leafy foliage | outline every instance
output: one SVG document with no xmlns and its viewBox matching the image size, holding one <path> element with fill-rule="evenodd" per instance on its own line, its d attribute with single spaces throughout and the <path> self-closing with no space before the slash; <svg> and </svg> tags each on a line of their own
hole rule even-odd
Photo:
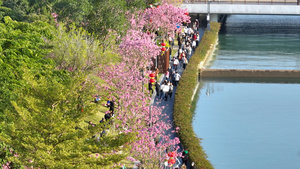
<svg viewBox="0 0 300 169">
<path fill-rule="evenodd" d="M 26 20 L 27 16 L 27 13 L 29 8 L 29 4 L 27 0 L 3 0 L 3 4 L 2 5 L 7 8 L 12 9 L 6 11 L 6 15 L 10 16 L 13 20 L 22 21 Z"/>
<path fill-rule="evenodd" d="M 150 98 L 142 92 L 141 83 L 146 82 L 147 78 L 141 78 L 139 69 L 149 65 L 152 58 L 161 52 L 155 42 L 155 31 L 160 27 L 160 33 L 165 36 L 177 30 L 175 27 L 176 23 L 189 22 L 189 17 L 183 14 L 185 10 L 170 5 L 164 4 L 159 8 L 144 10 L 156 0 L 43 0 L 4 0 L 0 10 L 0 17 L 5 16 L 0 24 L 0 111 L 2 116 L 0 126 L 1 155 L 8 161 L 13 165 L 21 164 L 27 166 L 43 168 L 99 168 L 111 167 L 129 155 L 141 160 L 147 168 L 157 168 L 166 157 L 159 157 L 158 150 L 171 146 L 176 146 L 179 142 L 178 138 L 171 139 L 167 133 L 172 132 L 169 118 L 161 114 L 161 110 L 153 105 L 150 112 L 149 105 Z M 94 127 L 83 125 L 88 116 L 97 113 L 97 105 L 91 102 L 91 96 L 100 91 L 104 93 L 113 93 L 109 97 L 116 97 L 117 106 L 115 122 L 118 133 L 98 138 L 99 133 L 110 126 L 109 122 L 98 124 Z M 102 81 L 95 90 L 95 84 L 88 80 L 96 77 L 91 78 L 91 73 L 97 74 Z M 51 24 L 39 21 L 28 23 L 14 21 L 6 15 L 18 20 L 33 21 L 39 18 Z M 202 155 L 198 164 L 207 162 Z M 13 148 L 13 153 L 7 152 L 7 147 Z M 57 27 L 52 26 L 51 20 L 57 23 Z M 185 130 L 179 136 L 184 137 L 184 132 L 190 133 Z M 153 139 L 161 137 L 158 142 Z M 190 155 L 194 161 L 199 160 Z M 187 140 L 183 138 L 185 145 Z"/>
<path fill-rule="evenodd" d="M 58 14 L 58 17 L 59 21 L 67 23 L 70 22 L 76 23 L 78 25 L 84 25 L 86 21 L 86 17 L 92 12 L 92 6 L 89 1 L 90 0 L 63 0 L 55 2 L 52 8 L 54 12 Z"/>
<path fill-rule="evenodd" d="M 122 134 L 118 136 L 101 138 L 97 141 L 91 137 L 95 135 L 104 129 L 104 124 L 93 127 L 88 127 L 78 128 L 78 124 L 83 122 L 84 118 L 89 115 L 96 113 L 96 104 L 90 102 L 89 97 L 94 92 L 92 84 L 85 80 L 85 76 L 80 76 L 70 79 L 66 79 L 62 82 L 53 78 L 51 79 L 43 77 L 35 78 L 37 77 L 29 71 L 23 76 L 29 87 L 25 90 L 14 90 L 18 93 L 18 97 L 15 101 L 11 101 L 17 113 L 6 111 L 5 114 L 9 122 L 11 121 L 14 123 L 8 123 L 2 122 L 3 131 L 0 135 L 0 140 L 13 147 L 19 156 L 8 157 L 7 159 L 12 162 L 20 163 L 26 166 L 49 168 L 71 168 L 76 167 L 80 168 L 99 167 L 113 164 L 125 158 L 127 153 L 120 154 L 116 153 L 109 154 L 113 150 L 117 152 L 122 149 L 118 147 L 130 141 L 134 138 L 134 134 Z M 96 158 L 95 154 L 101 154 L 103 158 Z"/>
<path fill-rule="evenodd" d="M 7 167 L 16 168 L 21 168 L 21 165 L 16 163 L 11 162 L 7 160 L 7 157 L 12 157 L 16 154 L 12 148 L 8 145 L 4 144 L 6 143 L 0 142 L 0 165 L 1 163 L 3 168 Z"/>
<path fill-rule="evenodd" d="M 0 23 L 0 90 L 0 112 L 4 112 L 5 109 L 11 108 L 10 100 L 14 100 L 16 93 L 12 92 L 17 88 L 22 88 L 27 85 L 23 80 L 23 69 L 34 69 L 37 76 L 45 74 L 44 70 L 49 69 L 53 66 L 53 62 L 49 59 L 44 59 L 45 54 L 46 54 L 50 51 L 50 47 L 46 45 L 45 41 L 52 38 L 50 31 L 51 31 L 52 27 L 45 23 L 41 22 L 29 23 L 19 22 L 11 20 L 8 16 L 4 18 L 5 23 Z"/>
<path fill-rule="evenodd" d="M 87 29 L 91 32 L 93 32 L 98 35 L 101 39 L 102 40 L 104 40 L 111 30 L 112 31 L 116 32 L 119 34 L 125 34 L 128 24 L 128 22 L 125 14 L 127 10 L 126 3 L 126 1 L 122 0 L 101 0 L 99 1 L 94 1 L 93 4 L 93 11 L 88 17 L 88 22 Z M 104 43 L 106 42 L 101 42 Z"/>
<path fill-rule="evenodd" d="M 68 32 L 65 26 L 61 26 L 53 33 L 55 37 L 50 43 L 53 47 L 53 51 L 47 56 L 55 61 L 56 65 L 59 69 L 66 70 L 77 73 L 80 72 L 88 72 L 93 69 L 104 60 L 105 57 L 102 51 L 99 41 L 84 30 L 82 28 L 76 29 L 75 25 L 70 25 Z"/>
<path fill-rule="evenodd" d="M 96 93 L 94 85 L 89 81 L 87 81 L 86 72 L 80 73 L 84 69 L 89 69 L 94 66 L 88 64 L 98 64 L 102 54 L 100 44 L 86 32 L 81 29 L 76 29 L 66 32 L 64 28 L 60 30 L 55 31 L 53 27 L 48 24 L 43 22 L 25 23 L 11 20 L 9 16 L 4 18 L 5 23 L 0 23 L 1 38 L 0 36 L 1 76 L 0 88 L 1 96 L 1 105 L 0 142 L 7 146 L 1 147 L 1 151 L 6 152 L 7 147 L 12 147 L 17 154 L 0 153 L 4 156 L 2 163 L 9 161 L 8 165 L 11 167 L 20 164 L 27 166 L 58 168 L 64 167 L 67 168 L 79 167 L 84 168 L 96 168 L 108 166 L 115 164 L 129 155 L 127 153 L 130 146 L 122 148 L 120 146 L 133 141 L 136 133 L 118 134 L 102 137 L 97 141 L 91 137 L 97 135 L 108 126 L 108 124 L 98 125 L 92 128 L 86 126 L 77 128 L 86 122 L 83 120 L 97 112 L 96 104 L 91 103 L 91 96 Z M 55 70 L 55 67 L 59 67 L 58 61 L 66 62 L 70 60 L 70 64 L 75 57 L 80 62 L 76 73 L 70 76 L 72 72 L 64 70 Z M 54 54 L 67 54 L 68 48 L 78 51 L 72 51 L 67 55 L 54 61 L 50 58 L 45 58 L 49 53 Z M 66 37 L 67 42 L 62 40 Z M 52 44 L 56 42 L 59 44 Z M 119 151 L 123 152 L 121 155 Z"/>
</svg>

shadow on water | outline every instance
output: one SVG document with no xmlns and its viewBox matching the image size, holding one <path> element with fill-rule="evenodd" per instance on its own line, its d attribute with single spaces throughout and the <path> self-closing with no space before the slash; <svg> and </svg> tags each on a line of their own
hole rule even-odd
<svg viewBox="0 0 300 169">
<path fill-rule="evenodd" d="M 300 16 L 291 16 L 287 17 L 283 15 L 260 15 L 257 17 L 258 15 L 229 15 L 225 24 L 223 24 L 221 31 L 220 29 L 220 34 L 253 34 L 257 35 L 258 34 L 272 33 L 279 34 L 277 33 L 284 34 L 298 34 L 300 31 Z"/>
<path fill-rule="evenodd" d="M 203 85 L 203 83 L 200 83 L 200 78 L 199 78 L 197 86 L 198 86 L 198 87 L 195 92 L 196 92 L 193 99 L 191 103 L 190 111 L 193 113 L 193 117 L 195 116 L 195 112 L 197 104 L 198 98 L 199 100 L 200 92 L 200 91 Z"/>
</svg>

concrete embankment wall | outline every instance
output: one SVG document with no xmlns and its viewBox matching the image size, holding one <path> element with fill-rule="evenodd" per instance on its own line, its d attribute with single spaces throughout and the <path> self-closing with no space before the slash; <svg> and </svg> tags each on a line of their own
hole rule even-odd
<svg viewBox="0 0 300 169">
<path fill-rule="evenodd" d="M 200 72 L 200 76 L 203 77 L 223 77 L 234 78 L 238 77 L 265 78 L 300 78 L 300 70 L 257 70 L 237 69 L 201 69 Z"/>
</svg>

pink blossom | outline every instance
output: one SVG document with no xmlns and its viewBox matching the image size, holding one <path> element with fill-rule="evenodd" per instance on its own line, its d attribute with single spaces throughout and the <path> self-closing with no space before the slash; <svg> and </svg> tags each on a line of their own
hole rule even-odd
<svg viewBox="0 0 300 169">
<path fill-rule="evenodd" d="M 112 93 L 112 96 L 119 96 L 115 99 L 118 103 L 118 107 L 115 111 L 116 119 L 121 120 L 115 129 L 123 133 L 136 132 L 139 139 L 128 145 L 132 147 L 131 152 L 130 160 L 153 159 L 158 160 L 161 162 L 167 158 L 157 154 L 162 150 L 164 150 L 168 147 L 177 147 L 180 142 L 178 138 L 170 139 L 169 133 L 171 132 L 172 125 L 168 122 L 169 117 L 161 112 L 164 107 L 151 106 L 151 113 L 149 107 L 150 97 L 145 95 L 142 89 L 145 87 L 141 84 L 147 84 L 148 80 L 148 76 L 151 71 L 145 71 L 145 76 L 143 79 L 140 70 L 147 67 L 152 64 L 152 59 L 160 54 L 160 47 L 156 45 L 154 39 L 156 35 L 153 32 L 159 28 L 167 34 L 172 34 L 173 31 L 178 31 L 175 24 L 186 22 L 188 23 L 190 18 L 184 14 L 186 10 L 165 3 L 158 8 L 148 9 L 144 11 L 140 11 L 135 14 L 130 14 L 129 19 L 131 26 L 127 33 L 122 39 L 118 51 L 121 57 L 120 62 L 106 67 L 97 75 L 106 82 L 105 87 L 98 85 L 96 87 L 108 93 Z M 144 160 L 147 168 L 153 168 L 151 160 Z M 144 33 L 143 28 L 149 29 Z M 100 69 L 104 65 L 99 65 Z M 148 22 L 151 18 L 152 22 Z"/>
</svg>

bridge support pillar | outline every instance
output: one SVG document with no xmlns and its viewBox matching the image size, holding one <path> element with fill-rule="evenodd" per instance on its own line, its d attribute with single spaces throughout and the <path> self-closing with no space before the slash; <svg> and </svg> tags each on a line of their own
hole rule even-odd
<svg viewBox="0 0 300 169">
<path fill-rule="evenodd" d="M 217 14 L 209 14 L 208 12 L 207 19 L 207 30 L 210 31 L 210 22 L 218 22 L 219 18 L 219 15 Z"/>
<path fill-rule="evenodd" d="M 218 22 L 219 16 L 218 14 L 210 14 L 210 22 Z"/>
</svg>

